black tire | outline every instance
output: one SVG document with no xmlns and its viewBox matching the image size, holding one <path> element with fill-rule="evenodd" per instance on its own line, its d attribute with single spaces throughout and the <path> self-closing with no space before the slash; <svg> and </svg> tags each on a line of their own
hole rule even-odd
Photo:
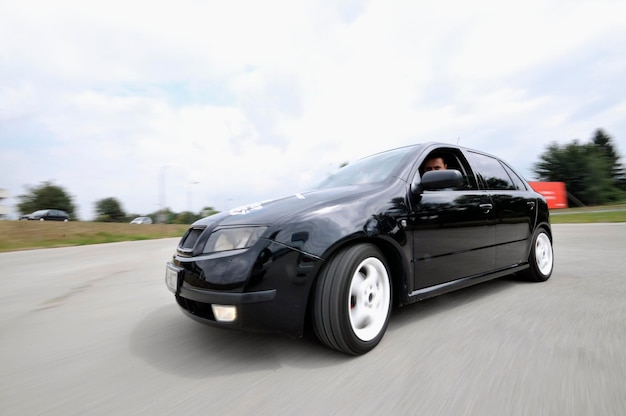
<svg viewBox="0 0 626 416">
<path fill-rule="evenodd" d="M 392 306 L 392 286 L 386 262 L 381 252 L 376 246 L 369 244 L 360 244 L 343 250 L 328 261 L 317 279 L 313 303 L 313 326 L 318 339 L 327 346 L 351 355 L 359 355 L 368 352 L 380 342 L 387 328 Z"/>
<path fill-rule="evenodd" d="M 539 228 L 534 232 L 528 260 L 529 262 L 529 268 L 522 273 L 522 276 L 527 280 L 537 282 L 542 282 L 548 280 L 552 274 L 554 262 L 553 247 L 551 237 L 544 228 Z"/>
</svg>

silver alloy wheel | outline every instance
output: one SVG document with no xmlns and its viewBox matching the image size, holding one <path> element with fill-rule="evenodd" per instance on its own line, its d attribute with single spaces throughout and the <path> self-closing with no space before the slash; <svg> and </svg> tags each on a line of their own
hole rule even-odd
<svg viewBox="0 0 626 416">
<path fill-rule="evenodd" d="M 315 332 L 320 341 L 330 347 L 351 355 L 362 355 L 376 347 L 383 337 L 387 327 L 392 308 L 393 288 L 385 257 L 381 251 L 373 244 L 364 243 L 345 247 L 334 254 L 322 268 L 318 277 L 313 298 L 312 318 Z"/>
<path fill-rule="evenodd" d="M 387 321 L 390 302 L 390 287 L 389 278 L 384 264 L 378 259 L 373 256 L 365 259 L 360 263 L 352 277 L 350 284 L 349 297 L 349 322 L 354 333 L 361 341 L 370 341 L 378 336 L 385 325 Z"/>
<path fill-rule="evenodd" d="M 544 276 L 548 276 L 551 272 L 553 267 L 553 250 L 551 242 L 548 236 L 544 232 L 540 232 L 537 236 L 534 247 L 534 256 L 537 268 Z"/>
</svg>

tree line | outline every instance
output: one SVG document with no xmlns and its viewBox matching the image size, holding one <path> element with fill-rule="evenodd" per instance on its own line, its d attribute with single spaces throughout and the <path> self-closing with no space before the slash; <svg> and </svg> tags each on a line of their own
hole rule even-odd
<svg viewBox="0 0 626 416">
<path fill-rule="evenodd" d="M 533 171 L 539 181 L 564 182 L 570 202 L 574 205 L 602 205 L 626 200 L 626 173 L 612 139 L 604 130 L 598 128 L 588 143 L 581 143 L 577 140 L 561 145 L 552 142 L 539 157 L 539 161 L 534 166 Z M 95 202 L 96 222 L 128 222 L 138 216 L 150 216 L 154 222 L 162 222 L 172 224 L 190 224 L 199 219 L 220 212 L 209 206 L 197 213 L 186 211 L 178 213 L 172 211 L 168 208 L 145 215 L 125 212 L 119 200 L 113 197 L 108 197 Z M 17 205 L 20 215 L 30 213 L 40 209 L 59 209 L 67 212 L 72 220 L 76 220 L 75 207 L 71 197 L 63 188 L 50 182 L 44 182 L 37 186 L 27 188 L 28 193 L 18 196 L 19 201 Z"/>
<path fill-rule="evenodd" d="M 154 223 L 161 222 L 169 224 L 190 224 L 199 219 L 220 212 L 211 207 L 206 207 L 196 214 L 190 211 L 174 212 L 168 208 L 148 214 L 126 213 L 118 199 L 113 197 L 108 197 L 95 202 L 96 222 L 129 222 L 136 217 L 145 216 L 150 217 Z M 71 220 L 77 220 L 76 209 L 71 197 L 62 187 L 47 181 L 37 186 L 27 187 L 27 193 L 19 196 L 17 207 L 20 215 L 27 214 L 40 209 L 58 209 L 67 212 Z"/>
</svg>

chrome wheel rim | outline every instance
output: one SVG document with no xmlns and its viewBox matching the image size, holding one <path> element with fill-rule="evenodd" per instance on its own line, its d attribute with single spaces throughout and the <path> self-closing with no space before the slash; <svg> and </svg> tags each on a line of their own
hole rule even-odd
<svg viewBox="0 0 626 416">
<path fill-rule="evenodd" d="M 390 285 L 387 270 L 379 259 L 372 257 L 364 260 L 360 263 L 352 277 L 349 294 L 349 320 L 353 332 L 361 341 L 370 341 L 377 337 L 385 325 L 388 317 L 390 301 Z"/>
</svg>

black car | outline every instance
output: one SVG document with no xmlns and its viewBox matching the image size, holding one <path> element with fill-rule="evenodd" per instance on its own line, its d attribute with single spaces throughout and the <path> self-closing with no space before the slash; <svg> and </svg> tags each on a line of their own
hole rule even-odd
<svg viewBox="0 0 626 416">
<path fill-rule="evenodd" d="M 344 167 L 311 191 L 210 216 L 195 222 L 183 236 L 172 259 L 166 266 L 166 283 L 184 313 L 195 320 L 217 326 L 302 336 L 306 322 L 310 322 L 318 338 L 329 347 L 354 355 L 363 354 L 375 347 L 384 335 L 392 308 L 513 273 L 534 281 L 545 281 L 551 276 L 553 265 L 552 234 L 546 200 L 505 162 L 489 154 L 449 144 L 426 143 L 396 149 L 374 155 Z M 427 161 L 440 157 L 444 164 L 431 170 Z"/>
<path fill-rule="evenodd" d="M 65 211 L 54 209 L 45 209 L 36 211 L 30 214 L 20 216 L 20 220 L 28 220 L 51 221 L 69 221 L 69 215 Z"/>
</svg>

